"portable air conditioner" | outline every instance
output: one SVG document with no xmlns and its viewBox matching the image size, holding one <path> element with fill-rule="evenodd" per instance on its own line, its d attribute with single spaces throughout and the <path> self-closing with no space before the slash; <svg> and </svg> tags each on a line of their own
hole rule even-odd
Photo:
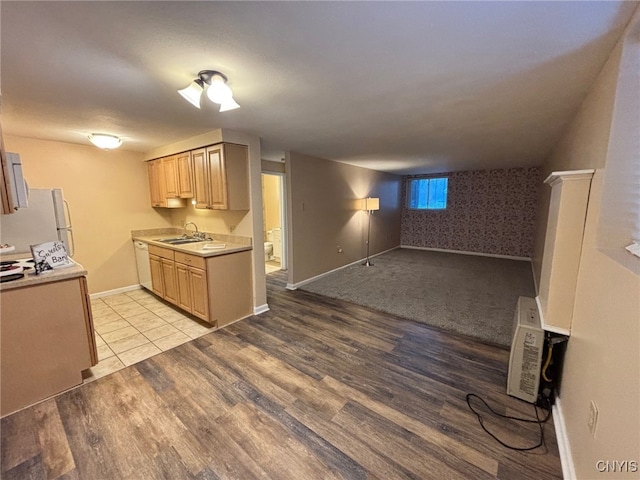
<svg viewBox="0 0 640 480">
<path fill-rule="evenodd" d="M 507 394 L 534 404 L 537 400 L 541 370 L 541 362 L 545 336 L 542 328 L 537 306 L 534 298 L 524 297 L 519 297 L 514 316 L 514 322 L 507 383 Z"/>
</svg>

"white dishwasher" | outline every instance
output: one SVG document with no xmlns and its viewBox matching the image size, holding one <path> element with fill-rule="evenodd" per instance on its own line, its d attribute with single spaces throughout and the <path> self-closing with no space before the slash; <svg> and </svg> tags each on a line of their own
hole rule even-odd
<svg viewBox="0 0 640 480">
<path fill-rule="evenodd" d="M 149 257 L 148 244 L 141 241 L 134 241 L 137 268 L 138 272 L 139 282 L 141 286 L 149 290 L 152 290 L 151 273 Z"/>
</svg>

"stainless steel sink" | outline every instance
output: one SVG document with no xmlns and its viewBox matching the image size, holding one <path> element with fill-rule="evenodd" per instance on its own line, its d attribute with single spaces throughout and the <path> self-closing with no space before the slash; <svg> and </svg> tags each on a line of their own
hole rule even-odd
<svg viewBox="0 0 640 480">
<path fill-rule="evenodd" d="M 174 245 L 178 245 L 192 243 L 201 242 L 206 241 L 206 240 L 198 238 L 191 238 L 177 237 L 175 238 L 159 239 L 158 241 L 160 242 L 169 244 Z"/>
</svg>

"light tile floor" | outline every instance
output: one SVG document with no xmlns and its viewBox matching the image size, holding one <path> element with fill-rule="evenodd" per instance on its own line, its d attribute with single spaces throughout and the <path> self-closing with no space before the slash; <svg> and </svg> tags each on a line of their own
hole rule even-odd
<svg viewBox="0 0 640 480">
<path fill-rule="evenodd" d="M 281 270 L 281 263 L 274 260 L 270 260 L 270 261 L 265 262 L 265 272 L 266 274 L 273 273 L 273 272 Z"/>
<path fill-rule="evenodd" d="M 85 372 L 84 383 L 97 379 L 208 333 L 215 329 L 161 300 L 143 289 L 91 300 L 99 363 Z"/>
</svg>

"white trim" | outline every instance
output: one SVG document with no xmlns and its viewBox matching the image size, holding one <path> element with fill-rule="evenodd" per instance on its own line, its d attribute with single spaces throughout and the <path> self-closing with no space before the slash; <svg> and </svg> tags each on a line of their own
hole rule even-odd
<svg viewBox="0 0 640 480">
<path fill-rule="evenodd" d="M 554 406 L 552 408 L 555 432 L 564 480 L 575 480 L 576 478 L 575 469 L 571 452 L 570 444 L 567 432 L 566 425 L 560 398 L 556 397 Z"/>
<path fill-rule="evenodd" d="M 448 253 L 453 253 L 467 255 L 478 256 L 507 259 L 523 261 L 527 261 L 531 262 L 531 258 L 527 257 L 512 256 L 496 254 L 491 254 L 476 252 L 465 251 L 444 249 L 427 247 L 421 247 L 406 245 L 401 245 L 400 248 L 412 249 L 419 250 L 434 251 Z"/>
<path fill-rule="evenodd" d="M 542 182 L 552 186 L 559 182 L 565 181 L 580 180 L 591 180 L 595 171 L 594 169 L 582 169 L 584 170 L 562 171 L 553 172 Z"/>
<path fill-rule="evenodd" d="M 353 262 L 323 273 L 296 283 L 295 284 L 287 283 L 286 289 L 291 290 L 295 290 L 300 287 L 304 285 L 312 282 L 326 276 L 343 269 L 366 261 L 366 257 Z M 373 258 L 377 256 L 394 250 L 399 248 L 401 248 L 397 246 L 392 248 L 375 254 L 369 255 L 369 258 Z"/>
<path fill-rule="evenodd" d="M 142 289 L 142 286 L 139 284 L 135 285 L 132 285 L 111 290 L 90 294 L 90 299 L 96 299 L 108 296 L 137 290 Z"/>
<path fill-rule="evenodd" d="M 270 310 L 268 304 L 265 303 L 265 304 L 255 307 L 254 306 L 253 313 L 255 315 L 259 315 L 266 312 Z"/>
<path fill-rule="evenodd" d="M 546 331 L 556 333 L 567 336 L 571 335 L 570 329 L 567 329 L 546 324 L 544 317 L 542 306 L 539 295 L 536 295 L 535 299 L 537 306 L 542 328 Z"/>
<path fill-rule="evenodd" d="M 532 275 L 534 286 L 534 290 L 536 294 L 537 297 L 539 293 L 539 288 L 536 277 L 536 274 L 533 261 L 531 259 L 531 267 Z M 539 306 L 538 304 L 538 308 L 539 310 Z"/>
</svg>

